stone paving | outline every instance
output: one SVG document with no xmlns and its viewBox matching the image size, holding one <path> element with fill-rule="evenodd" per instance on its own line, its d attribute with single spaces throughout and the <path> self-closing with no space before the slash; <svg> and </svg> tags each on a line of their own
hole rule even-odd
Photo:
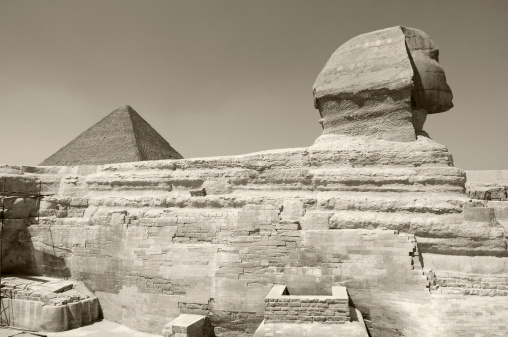
<svg viewBox="0 0 508 337">
<path fill-rule="evenodd" d="M 90 325 L 68 331 L 47 333 L 43 332 L 24 332 L 21 330 L 6 328 L 0 328 L 0 337 L 9 337 L 13 336 L 20 337 L 33 337 L 37 336 L 52 337 L 160 337 L 160 335 L 156 335 L 137 331 L 116 323 L 105 320 Z"/>
</svg>

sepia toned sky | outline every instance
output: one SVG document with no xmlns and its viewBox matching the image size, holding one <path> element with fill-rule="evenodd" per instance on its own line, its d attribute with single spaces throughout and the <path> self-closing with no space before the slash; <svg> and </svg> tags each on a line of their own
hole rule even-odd
<svg viewBox="0 0 508 337">
<path fill-rule="evenodd" d="M 440 60 L 454 95 L 454 108 L 448 112 L 429 116 L 425 128 L 434 139 L 447 146 L 454 156 L 456 166 L 466 169 L 508 169 L 508 19 L 508 0 L 363 1 L 231 0 L 198 1 L 144 0 L 1 0 L 0 5 L 0 117 L 2 153 L 0 163 L 36 165 L 119 106 L 129 104 L 186 158 L 238 154 L 270 149 L 309 146 L 321 133 L 318 111 L 313 108 L 312 84 L 333 51 L 354 36 L 374 30 L 400 25 L 417 28 L 427 32 L 440 48 Z"/>
</svg>

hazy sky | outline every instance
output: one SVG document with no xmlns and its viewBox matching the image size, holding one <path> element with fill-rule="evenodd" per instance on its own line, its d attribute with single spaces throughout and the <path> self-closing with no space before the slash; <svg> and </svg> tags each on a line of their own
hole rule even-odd
<svg viewBox="0 0 508 337">
<path fill-rule="evenodd" d="M 508 169 L 508 55 L 508 1 L 464 1 L 412 1 L 342 1 L 250 0 L 213 1 L 41 0 L 0 0 L 0 115 L 2 154 L 0 163 L 36 165 L 119 106 L 129 104 L 186 158 L 238 154 L 270 149 L 309 146 L 321 133 L 318 111 L 313 108 L 312 85 L 328 58 L 337 47 L 356 35 L 397 25 L 419 28 L 429 34 L 440 48 L 440 60 L 454 95 L 454 108 L 448 112 L 429 116 L 425 128 L 434 139 L 447 146 L 454 156 L 456 166 L 466 169 Z"/>
</svg>

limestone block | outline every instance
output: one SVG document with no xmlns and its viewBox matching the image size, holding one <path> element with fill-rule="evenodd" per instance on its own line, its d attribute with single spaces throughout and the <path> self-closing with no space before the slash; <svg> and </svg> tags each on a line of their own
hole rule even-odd
<svg viewBox="0 0 508 337">
<path fill-rule="evenodd" d="M 82 311 L 81 314 L 81 319 L 82 325 L 86 325 L 90 324 L 94 321 L 92 318 L 92 303 L 91 299 L 86 299 L 80 302 Z"/>
<path fill-rule="evenodd" d="M 207 316 L 188 314 L 181 314 L 175 319 L 169 323 L 165 325 L 162 331 L 162 335 L 165 337 L 214 337 L 213 329 Z"/>
<path fill-rule="evenodd" d="M 9 321 L 12 326 L 24 329 L 34 330 L 38 330 L 41 323 L 43 310 L 44 307 L 42 302 L 38 301 L 22 300 L 9 300 L 7 304 L 9 306 L 5 306 L 2 308 L 9 308 L 4 312 L 11 316 Z M 5 305 L 4 299 L 2 299 Z"/>
<path fill-rule="evenodd" d="M 27 193 L 31 192 L 33 193 L 38 191 L 38 182 L 34 177 L 30 177 L 24 176 L 24 174 L 16 169 L 14 170 L 11 168 L 6 168 L 6 165 L 3 165 L 0 169 L 0 187 L 2 192 L 5 188 L 6 193 L 15 192 Z M 5 181 L 5 186 L 3 185 Z"/>
<path fill-rule="evenodd" d="M 284 201 L 283 208 L 281 214 L 281 220 L 286 221 L 295 221 L 299 220 L 299 218 L 303 216 L 305 212 L 304 204 L 302 200 L 296 199 L 287 199 Z"/>
<path fill-rule="evenodd" d="M 41 322 L 40 329 L 44 331 L 53 331 L 55 332 L 69 330 L 69 313 L 67 305 L 54 306 L 50 305 L 46 305 L 42 307 Z"/>
<path fill-rule="evenodd" d="M 54 212 L 54 215 L 58 218 L 64 218 L 68 216 L 68 210 L 66 209 L 59 209 Z"/>
<path fill-rule="evenodd" d="M 330 219 L 334 213 L 332 212 L 306 212 L 304 217 L 302 218 L 300 222 L 302 230 L 324 230 L 329 229 L 330 223 Z"/>
<path fill-rule="evenodd" d="M 224 179 L 218 179 L 216 180 L 207 180 L 203 183 L 203 187 L 206 192 L 207 195 L 219 195 L 231 193 L 234 190 L 228 180 Z"/>
<path fill-rule="evenodd" d="M 195 197 L 202 196 L 206 196 L 207 194 L 206 189 L 204 188 L 196 190 L 190 190 L 189 192 L 191 196 Z"/>
<path fill-rule="evenodd" d="M 72 198 L 70 202 L 70 206 L 73 207 L 87 207 L 88 205 L 88 200 L 83 198 Z"/>
<path fill-rule="evenodd" d="M 68 308 L 68 329 L 74 329 L 82 326 L 83 324 L 83 306 L 81 302 L 72 302 L 74 303 L 69 303 L 67 304 Z"/>
<path fill-rule="evenodd" d="M 464 220 L 466 221 L 477 222 L 487 222 L 491 223 L 496 221 L 495 212 L 494 213 L 494 208 L 486 207 L 468 207 L 464 209 Z"/>
<path fill-rule="evenodd" d="M 84 213 L 85 213 L 85 209 L 79 208 L 72 208 L 68 210 L 67 211 L 67 216 L 70 217 L 83 217 Z"/>
<path fill-rule="evenodd" d="M 489 201 L 487 205 L 487 207 L 489 207 L 493 208 L 495 212 L 495 216 L 497 220 L 508 220 L 508 202 L 498 201 Z"/>
<path fill-rule="evenodd" d="M 120 212 L 116 212 L 112 213 L 111 218 L 111 224 L 121 224 L 125 223 L 126 212 L 124 211 Z"/>
<path fill-rule="evenodd" d="M 90 303 L 90 313 L 91 321 L 93 322 L 97 321 L 100 317 L 100 306 L 98 298 L 94 297 L 95 298 L 91 298 L 84 301 L 85 302 L 89 301 Z"/>
</svg>

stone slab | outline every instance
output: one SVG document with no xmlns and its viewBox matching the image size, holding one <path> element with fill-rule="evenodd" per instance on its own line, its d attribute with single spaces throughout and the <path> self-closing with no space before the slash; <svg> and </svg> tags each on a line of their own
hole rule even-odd
<svg viewBox="0 0 508 337">
<path fill-rule="evenodd" d="M 265 321 L 261 324 L 252 337 L 317 337 L 369 337 L 363 318 L 359 310 L 355 309 L 356 316 L 358 316 L 358 320 L 341 324 L 318 324 L 314 323 L 310 324 L 273 323 L 265 323 Z"/>
</svg>

